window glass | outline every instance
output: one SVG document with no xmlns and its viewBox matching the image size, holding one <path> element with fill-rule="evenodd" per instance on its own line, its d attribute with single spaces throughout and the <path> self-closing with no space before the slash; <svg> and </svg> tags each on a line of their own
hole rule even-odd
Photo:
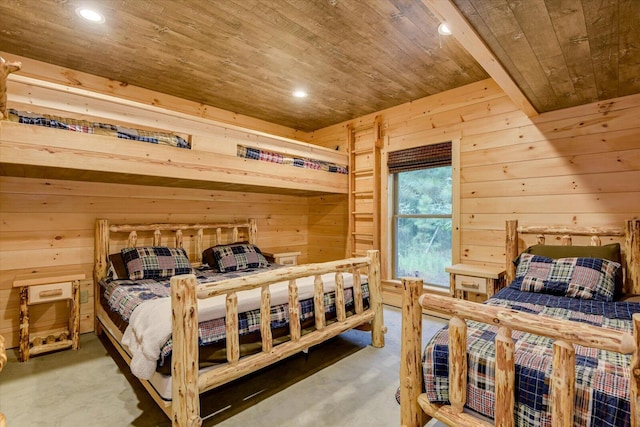
<svg viewBox="0 0 640 427">
<path fill-rule="evenodd" d="M 452 244 L 452 166 L 446 166 L 402 172 L 394 174 L 395 185 L 394 240 L 394 266 L 395 278 L 408 277 L 420 277 L 427 283 L 445 287 L 449 287 L 449 277 L 444 268 L 451 264 Z"/>
</svg>

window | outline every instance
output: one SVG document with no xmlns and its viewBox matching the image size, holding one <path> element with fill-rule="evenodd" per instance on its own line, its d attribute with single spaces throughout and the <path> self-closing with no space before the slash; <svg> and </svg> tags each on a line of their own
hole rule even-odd
<svg viewBox="0 0 640 427">
<path fill-rule="evenodd" d="M 389 157 L 389 169 L 393 174 L 394 201 L 393 218 L 393 258 L 394 278 L 409 277 L 419 277 L 429 284 L 445 287 L 449 287 L 449 276 L 445 269 L 452 261 L 452 188 L 451 143 L 443 143 L 392 153 Z M 404 162 L 396 161 L 401 157 L 405 158 Z"/>
</svg>

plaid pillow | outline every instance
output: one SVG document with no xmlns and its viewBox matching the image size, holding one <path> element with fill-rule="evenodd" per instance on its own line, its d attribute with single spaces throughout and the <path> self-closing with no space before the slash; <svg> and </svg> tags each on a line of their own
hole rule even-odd
<svg viewBox="0 0 640 427">
<path fill-rule="evenodd" d="M 238 244 L 220 245 L 211 248 L 219 271 L 223 273 L 228 272 L 248 269 L 268 267 L 269 263 L 262 254 L 259 248 L 254 245 L 247 243 L 236 243 Z"/>
<path fill-rule="evenodd" d="M 182 274 L 187 274 L 192 272 L 191 264 L 184 249 L 180 248 L 156 247 L 138 247 L 136 248 L 125 248 L 121 250 L 122 257 L 127 269 L 130 280 L 151 279 L 164 278 Z"/>
<path fill-rule="evenodd" d="M 523 253 L 520 258 L 516 272 L 515 287 L 523 291 L 545 293 L 583 299 L 591 299 L 605 301 L 613 301 L 615 289 L 615 278 L 621 266 L 620 264 L 609 260 L 597 258 L 566 258 L 556 259 Z"/>
</svg>

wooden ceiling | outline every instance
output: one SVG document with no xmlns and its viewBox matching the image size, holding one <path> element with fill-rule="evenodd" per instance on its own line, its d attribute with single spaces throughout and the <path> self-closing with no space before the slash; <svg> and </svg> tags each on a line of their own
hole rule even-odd
<svg viewBox="0 0 640 427">
<path fill-rule="evenodd" d="M 538 113 L 640 92 L 640 1 L 634 0 L 346 0 L 103 0 L 96 2 L 107 21 L 100 25 L 85 23 L 74 11 L 88 2 L 77 0 L 7 0 L 0 2 L 0 50 L 161 92 L 305 131 L 311 131 L 493 76 L 500 85 L 512 86 Z M 444 19 L 474 27 L 463 36 L 441 37 L 436 28 Z M 494 55 L 504 71 L 501 77 L 491 67 L 490 59 L 477 46 L 478 41 Z M 295 89 L 305 89 L 310 95 L 302 100 L 291 96 Z"/>
</svg>

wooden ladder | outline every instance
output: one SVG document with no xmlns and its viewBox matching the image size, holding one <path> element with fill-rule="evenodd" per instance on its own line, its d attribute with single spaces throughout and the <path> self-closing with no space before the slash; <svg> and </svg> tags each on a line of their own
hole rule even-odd
<svg viewBox="0 0 640 427">
<path fill-rule="evenodd" d="M 347 257 L 358 256 L 366 256 L 366 250 L 380 250 L 380 196 L 381 156 L 380 151 L 382 144 L 380 116 L 376 116 L 373 123 L 358 127 L 347 126 L 347 135 L 349 159 L 349 190 L 348 207 L 349 213 Z"/>
</svg>

